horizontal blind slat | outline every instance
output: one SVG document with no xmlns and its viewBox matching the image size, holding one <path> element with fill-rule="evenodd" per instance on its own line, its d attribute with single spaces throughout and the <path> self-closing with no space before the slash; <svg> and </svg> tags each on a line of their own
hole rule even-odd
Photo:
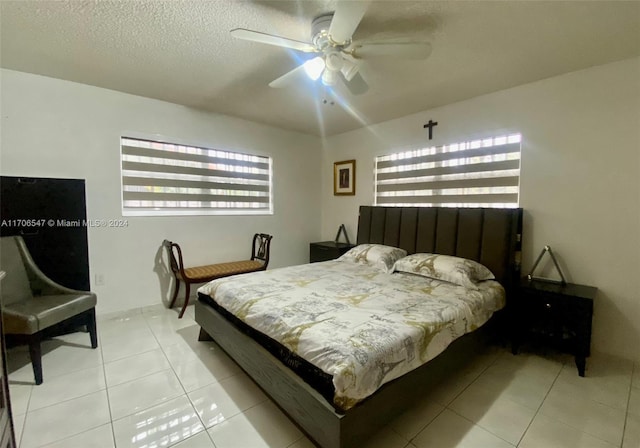
<svg viewBox="0 0 640 448">
<path fill-rule="evenodd" d="M 519 185 L 519 176 L 511 176 L 509 177 L 496 177 L 468 179 L 459 179 L 423 182 L 398 183 L 382 184 L 378 185 L 377 191 L 381 192 L 423 190 L 448 189 L 453 188 L 481 188 L 492 187 L 515 186 Z"/>
<path fill-rule="evenodd" d="M 268 203 L 270 198 L 267 196 L 254 196 L 232 195 L 219 195 L 197 194 L 173 193 L 134 192 L 124 191 L 123 196 L 124 200 L 170 201 L 174 202 L 185 201 L 216 202 L 245 202 Z"/>
<path fill-rule="evenodd" d="M 377 173 L 378 180 L 400 179 L 405 178 L 452 174 L 496 171 L 518 169 L 520 160 L 509 160 L 506 161 L 469 164 L 450 166 L 438 167 L 426 169 L 402 171 L 387 173 Z"/>
<path fill-rule="evenodd" d="M 163 173 L 186 174 L 214 177 L 222 177 L 239 178 L 259 180 L 269 180 L 269 176 L 265 174 L 242 173 L 227 171 L 216 170 L 200 168 L 184 167 L 169 165 L 164 165 L 135 162 L 130 162 L 122 161 L 122 170 Z"/>
<path fill-rule="evenodd" d="M 160 149 L 145 148 L 126 146 L 122 146 L 122 154 L 146 157 L 159 158 L 171 160 L 190 161 L 211 164 L 221 164 L 246 167 L 267 170 L 269 166 L 268 162 L 255 162 L 231 159 L 210 156 L 199 154 L 194 154 L 168 151 Z M 251 156 L 253 157 L 266 158 L 259 156 Z"/>
<path fill-rule="evenodd" d="M 395 160 L 381 161 L 377 163 L 377 168 L 379 169 L 409 165 L 449 160 L 505 154 L 519 152 L 520 148 L 519 144 L 506 144 L 496 146 L 468 149 L 463 150 L 412 157 L 403 158 Z"/>
<path fill-rule="evenodd" d="M 489 194 L 449 195 L 438 195 L 416 196 L 376 196 L 376 204 L 394 204 L 398 203 L 409 204 L 432 203 L 438 204 L 457 203 L 518 203 L 518 193 L 511 194 Z"/>
<path fill-rule="evenodd" d="M 269 207 L 234 207 L 230 208 L 197 206 L 188 208 L 160 207 L 127 207 L 123 209 L 124 216 L 147 216 L 151 215 L 166 216 L 172 216 L 176 215 L 187 216 L 214 215 L 262 215 L 266 214 L 270 211 Z"/>
<path fill-rule="evenodd" d="M 177 207 L 172 205 L 162 204 L 151 206 L 132 205 L 128 201 L 125 205 L 125 210 L 142 210 L 146 209 L 151 210 L 157 209 L 178 210 L 192 210 L 200 208 L 207 210 L 236 210 L 240 209 L 253 210 L 260 210 L 269 208 L 268 204 L 256 203 L 257 206 L 252 206 L 251 203 L 239 203 L 239 206 L 231 207 L 225 207 L 211 206 L 206 203 L 197 203 L 197 207 L 187 207 L 181 206 Z M 228 203 L 232 201 L 224 201 Z"/>
<path fill-rule="evenodd" d="M 195 181 L 172 179 L 164 179 L 148 177 L 141 177 L 123 176 L 123 186 L 141 186 L 152 187 L 159 186 L 163 187 L 186 188 L 213 189 L 224 189 L 269 192 L 269 185 L 260 185 L 237 183 L 219 182 L 199 181 Z"/>
</svg>

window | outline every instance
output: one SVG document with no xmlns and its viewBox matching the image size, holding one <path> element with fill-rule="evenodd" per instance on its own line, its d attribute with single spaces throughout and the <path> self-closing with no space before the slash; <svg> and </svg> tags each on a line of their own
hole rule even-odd
<svg viewBox="0 0 640 448">
<path fill-rule="evenodd" d="M 147 215 L 196 215 L 219 214 L 273 214 L 272 189 L 272 162 L 270 157 L 251 155 L 191 146 L 123 137 L 121 141 L 122 195 L 122 208 L 124 216 Z"/>
<path fill-rule="evenodd" d="M 521 134 L 512 135 L 421 149 L 377 157 L 375 161 L 375 192 L 374 205 L 398 206 L 494 207 L 499 208 L 517 207 L 519 202 L 520 151 Z"/>
</svg>

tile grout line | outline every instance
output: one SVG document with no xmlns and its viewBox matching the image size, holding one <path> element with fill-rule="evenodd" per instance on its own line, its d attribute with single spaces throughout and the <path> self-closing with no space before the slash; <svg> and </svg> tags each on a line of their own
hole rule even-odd
<svg viewBox="0 0 640 448">
<path fill-rule="evenodd" d="M 305 438 L 306 438 L 306 436 L 303 431 L 303 433 L 301 437 L 297 439 L 286 447 L 287 448 L 289 448 L 293 446 L 297 443 Z"/>
<path fill-rule="evenodd" d="M 33 387 L 35 387 L 35 385 L 31 385 L 30 388 L 29 394 L 29 398 L 27 400 L 27 405 L 25 410 L 24 419 L 22 425 L 20 437 L 20 441 L 19 445 L 22 445 L 23 437 L 25 433 L 25 429 L 28 415 L 29 411 L 29 405 L 31 400 L 31 396 L 33 392 Z M 9 393 L 10 395 L 10 390 Z"/>
<path fill-rule="evenodd" d="M 549 394 L 559 377 L 566 364 L 564 361 L 563 361 L 561 366 L 552 383 L 546 393 L 544 397 L 537 408 L 532 418 L 522 435 L 518 441 L 515 446 L 519 447 L 531 426 L 533 422 L 540 412 L 540 410 L 547 398 Z"/>
<path fill-rule="evenodd" d="M 109 413 L 109 421 L 106 423 L 94 426 L 95 427 L 88 428 L 81 432 L 70 435 L 61 439 L 46 442 L 43 446 L 64 441 L 93 430 L 108 423 L 111 427 L 112 441 L 115 448 L 116 444 L 115 433 L 113 425 L 113 417 L 111 411 L 109 395 L 109 390 L 106 377 L 106 365 L 104 361 L 104 354 L 102 350 L 102 337 L 100 334 L 99 341 L 99 346 L 95 348 L 100 350 L 100 357 L 102 361 L 102 367 L 104 383 L 105 388 L 81 396 L 59 402 L 54 404 L 55 405 L 73 400 L 74 399 L 85 397 L 94 393 L 104 390 L 107 398 L 107 409 Z M 36 410 L 44 409 L 54 405 L 50 405 Z M 87 369 L 82 369 L 71 373 L 76 373 Z"/>
<path fill-rule="evenodd" d="M 66 375 L 83 371 L 92 368 L 96 368 L 100 365 L 95 365 L 93 366 L 85 367 L 71 370 L 62 373 L 58 373 L 53 375 L 48 374 L 46 378 L 49 381 L 60 377 Z M 19 385 L 28 385 L 26 384 L 20 384 L 27 382 L 20 379 L 12 379 L 11 375 L 24 368 L 28 365 L 29 367 L 29 377 L 33 376 L 32 366 L 30 358 L 28 364 L 20 368 L 8 373 L 8 378 L 10 385 L 12 381 Z M 62 340 L 69 345 L 63 344 L 59 347 L 54 348 L 54 349 L 42 354 L 43 359 L 49 354 L 53 353 L 55 350 L 64 346 L 69 346 L 71 344 L 78 344 L 76 343 Z M 35 382 L 29 384 L 36 388 Z M 43 363 L 43 375 L 45 371 L 45 367 Z M 7 356 L 9 357 L 12 355 L 8 352 Z M 90 348 L 90 345 L 88 345 L 84 348 Z M 76 348 L 82 348 L 80 347 L 73 347 Z M 59 336 L 55 336 L 55 338 Z M 102 359 L 102 352 L 101 357 Z"/>
<path fill-rule="evenodd" d="M 498 357 L 484 367 L 462 390 L 458 393 L 445 405 L 442 405 L 447 409 L 454 411 L 448 407 L 473 384 L 492 366 L 497 362 L 498 358 L 503 357 L 500 354 Z"/>
<path fill-rule="evenodd" d="M 509 445 L 515 448 L 518 446 L 516 445 L 515 445 L 502 437 L 498 435 L 486 428 L 477 423 L 462 415 L 458 412 L 453 409 L 447 408 L 447 410 L 455 414 L 459 417 L 469 422 L 475 427 L 477 427 L 497 438 L 503 441 Z"/>
<path fill-rule="evenodd" d="M 87 429 L 79 433 L 73 434 L 63 438 L 51 441 L 49 441 L 34 448 L 39 448 L 46 447 L 46 446 L 64 441 L 80 435 L 93 430 L 102 426 L 106 425 L 108 423 L 103 423 Z"/>
<path fill-rule="evenodd" d="M 409 443 L 413 445 L 413 441 L 417 438 L 419 434 L 438 418 L 444 411 L 448 409 L 446 406 L 441 406 L 442 408 L 431 420 L 422 427 L 419 430 L 416 434 L 416 435 L 409 439 Z M 395 428 L 392 428 L 396 433 Z"/>
<path fill-rule="evenodd" d="M 107 389 L 106 380 L 104 386 L 104 387 L 100 389 L 80 395 L 62 400 L 34 409 L 30 408 L 34 388 L 39 386 L 33 385 L 31 387 L 31 391 L 29 394 L 29 398 L 27 401 L 27 410 L 25 411 L 25 415 L 55 406 L 61 403 L 65 403 L 69 401 L 84 397 Z M 53 379 L 58 379 L 63 376 L 75 374 L 86 371 L 86 370 L 97 369 L 100 367 L 98 365 L 93 367 L 89 367 L 54 376 Z"/>
<path fill-rule="evenodd" d="M 103 342 L 102 334 L 98 328 L 97 331 L 99 335 L 100 347 L 100 353 L 102 361 L 103 370 L 105 385 L 105 390 L 107 401 L 107 408 L 109 415 L 109 423 L 111 431 L 113 446 L 116 447 L 116 442 L 115 433 L 113 425 L 113 417 L 111 411 L 110 399 L 108 383 L 107 382 L 106 365 L 102 348 Z"/>
<path fill-rule="evenodd" d="M 106 363 L 104 357 L 104 353 L 102 350 L 102 334 L 98 331 L 100 333 L 101 349 L 101 355 L 103 363 L 102 362 L 105 382 L 107 400 L 107 404 L 109 415 L 109 422 L 111 429 L 113 445 L 117 447 L 116 437 L 115 433 L 114 422 L 113 416 L 111 408 L 111 402 L 109 388 L 107 381 L 106 367 Z M 140 309 L 138 309 L 138 313 L 143 317 L 145 324 L 150 331 L 152 330 L 149 327 L 149 326 Z M 110 361 L 111 362 L 119 361 L 118 359 Z M 125 359 L 129 357 L 124 357 L 119 359 Z"/>
<path fill-rule="evenodd" d="M 114 447 L 117 447 L 113 415 L 111 409 L 109 386 L 107 385 L 106 364 L 104 361 L 104 356 L 102 353 L 103 359 L 103 363 L 107 396 L 107 401 L 110 419 L 110 422 Z M 155 334 L 149 325 L 148 321 L 141 308 L 136 309 L 144 322 L 147 328 L 151 333 L 159 347 L 166 360 L 166 356 Z M 130 356 L 126 356 L 121 358 L 109 361 L 111 362 L 120 361 L 140 354 L 149 352 L 156 349 L 151 349 L 138 354 L 134 354 Z M 175 374 L 170 362 L 167 359 L 170 369 L 164 369 L 162 370 L 171 370 Z M 131 381 L 135 381 L 135 379 L 113 386 L 113 388 L 121 384 L 125 384 Z M 121 418 L 125 418 L 136 413 L 135 412 L 126 416 L 122 416 Z M 152 375 L 153 374 L 146 375 L 142 378 Z M 156 405 L 148 407 L 148 409 Z"/>
<path fill-rule="evenodd" d="M 483 373 L 490 367 L 491 367 L 496 360 L 494 360 L 494 361 L 483 368 L 476 376 L 472 378 L 470 382 L 465 386 L 446 404 L 439 403 L 445 407 L 443 408 L 449 409 L 449 405 L 450 405 L 461 395 L 474 383 L 478 380 Z"/>
<path fill-rule="evenodd" d="M 471 422 L 475 425 L 483 429 L 498 438 L 515 447 L 517 447 L 521 442 L 529 428 L 536 416 L 543 403 L 559 376 L 566 363 L 563 361 L 559 370 L 555 378 L 537 409 L 533 417 L 527 426 L 527 427 L 518 441 L 515 445 L 510 442 L 487 428 L 484 427 L 475 422 Z M 496 359 L 486 367 L 478 377 L 469 384 L 465 390 L 473 383 L 487 370 L 504 354 Z M 457 415 L 469 421 L 472 421 L 465 417 L 447 405 L 446 408 Z M 455 398 L 457 399 L 462 393 L 462 392 Z M 454 402 L 453 399 L 450 404 Z"/>
<path fill-rule="evenodd" d="M 104 371 L 104 363 L 102 351 L 100 342 L 99 346 L 95 348 L 100 350 L 100 356 L 103 361 L 102 363 L 103 371 L 103 376 L 105 388 L 76 397 L 66 400 L 61 401 L 57 403 L 34 410 L 32 412 L 38 411 L 58 404 L 63 403 L 70 401 L 74 399 L 82 398 L 95 393 L 104 390 L 107 395 L 107 407 L 108 405 L 108 397 L 106 381 L 106 375 Z M 58 443 L 80 435 L 97 428 L 107 423 L 104 423 L 84 430 L 78 433 L 70 435 L 66 437 L 56 440 L 46 442 L 39 447 L 41 447 L 55 443 Z M 24 433 L 24 429 L 26 426 L 26 420 L 28 412 L 25 416 L 25 424 L 23 424 L 23 435 Z M 89 368 L 76 371 L 69 373 L 76 373 L 84 370 L 88 370 Z M 21 442 L 20 444 L 21 446 L 23 441 L 21 437 Z M 110 420 L 108 423 L 112 427 Z M 90 368 L 96 368 L 95 366 Z M 115 440 L 114 445 L 115 447 Z"/>
<path fill-rule="evenodd" d="M 103 342 L 101 334 L 99 337 L 99 345 L 97 348 L 100 352 L 100 356 L 102 367 L 104 387 L 98 390 L 76 397 L 71 398 L 33 410 L 29 409 L 35 385 L 29 385 L 29 397 L 27 400 L 26 409 L 24 415 L 24 421 L 22 426 L 21 437 L 25 432 L 27 417 L 34 412 L 39 411 L 58 404 L 67 402 L 76 399 L 82 398 L 97 392 L 105 391 L 107 400 L 107 404 L 109 415 L 109 421 L 86 429 L 80 432 L 55 440 L 47 440 L 44 444 L 38 446 L 44 446 L 49 444 L 56 443 L 73 438 L 107 424 L 111 426 L 112 441 L 115 447 L 116 442 L 115 435 L 115 431 L 113 425 L 113 416 L 111 410 L 110 403 L 109 388 L 107 383 L 106 366 L 102 349 Z M 145 324 L 154 337 L 163 355 L 170 367 L 162 370 L 170 370 L 177 376 L 170 362 L 166 359 L 166 355 L 162 349 L 162 346 L 150 326 L 145 317 Z M 91 369 L 96 369 L 100 366 L 93 366 L 58 375 L 56 377 L 61 377 L 66 375 L 80 372 Z M 129 357 L 125 357 L 109 362 L 113 362 L 128 358 Z M 23 444 L 22 436 L 19 447 Z M 155 349 L 143 352 L 146 353 Z M 184 389 L 180 381 L 180 386 Z"/>
<path fill-rule="evenodd" d="M 33 392 L 36 385 L 30 385 L 29 398 L 27 399 L 27 403 L 24 415 L 24 420 L 22 425 L 22 429 L 20 433 L 20 443 L 18 444 L 18 448 L 23 444 L 23 438 L 25 434 L 26 425 L 29 414 L 39 411 L 58 404 L 70 401 L 74 399 L 81 398 L 96 392 L 103 390 L 103 389 L 85 394 L 77 397 L 72 398 L 48 405 L 37 409 L 30 409 L 31 401 Z M 97 368 L 97 366 L 95 366 L 68 372 L 64 374 L 54 376 L 53 378 L 57 378 L 65 375 L 70 374 L 81 372 L 85 370 Z M 60 440 L 46 442 L 46 444 L 55 443 Z M 82 433 L 78 433 L 68 437 L 72 437 Z M 100 355 L 102 359 L 102 352 L 100 349 Z M 8 378 L 9 384 L 10 387 L 10 378 Z M 60 441 L 68 438 L 67 436 Z M 105 382 L 105 391 L 106 389 L 106 380 Z"/>
<path fill-rule="evenodd" d="M 206 425 L 197 410 L 187 391 L 178 374 L 175 370 L 173 365 L 168 358 L 163 345 L 157 337 L 155 333 L 149 324 L 146 316 L 142 313 L 144 319 L 159 347 L 162 353 L 170 367 L 170 369 L 175 376 L 183 391 L 184 391 L 184 395 L 187 400 L 195 413 L 203 428 L 203 432 L 206 432 L 209 439 L 215 448 L 215 444 L 211 438 L 208 432 Z M 181 440 L 175 444 L 168 446 L 174 446 L 185 441 L 201 433 L 197 432 L 199 433 L 193 434 L 186 438 Z"/>
<path fill-rule="evenodd" d="M 30 410 L 25 414 L 36 412 L 38 412 L 63 403 L 66 403 L 73 400 L 83 398 L 96 393 L 107 390 L 106 385 L 105 387 L 100 389 L 77 396 L 59 401 L 39 408 L 31 410 Z"/>
<path fill-rule="evenodd" d="M 580 432 L 585 434 L 593 438 L 606 443 L 610 445 L 616 445 L 613 442 L 609 441 L 585 431 L 579 427 L 577 427 L 563 421 L 559 421 L 560 423 Z M 601 406 L 622 412 L 624 412 L 620 409 L 600 402 L 591 398 L 585 398 L 589 401 Z M 624 424 L 623 427 L 622 439 L 621 444 L 623 443 L 624 439 Z M 542 403 L 540 407 L 541 407 L 551 390 L 551 387 Z M 627 415 L 625 413 L 624 421 L 626 425 L 626 419 Z M 534 417 L 538 415 L 538 411 Z M 568 365 L 565 362 L 564 366 Z M 554 386 L 556 381 L 554 379 Z M 572 369 L 574 367 L 569 367 Z M 633 374 L 633 367 L 632 372 Z"/>
<path fill-rule="evenodd" d="M 420 429 L 416 435 L 409 439 L 409 444 L 413 444 L 414 446 L 413 441 L 430 425 L 446 410 L 448 410 L 458 415 L 458 413 L 448 407 L 452 403 L 469 387 L 483 374 L 492 366 L 493 366 L 502 355 L 497 355 L 492 361 L 488 363 L 474 379 L 470 381 L 468 385 L 461 391 L 446 405 L 439 404 L 443 407 L 431 420 Z M 480 426 L 473 422 L 472 422 L 474 426 Z M 459 416 L 467 420 L 466 417 Z"/>
<path fill-rule="evenodd" d="M 168 368 L 164 368 L 157 371 L 145 374 L 139 377 L 128 380 L 109 386 L 107 382 L 107 388 L 113 388 L 147 377 L 167 370 L 171 370 L 171 364 L 167 359 Z M 116 361 L 112 361 L 108 363 L 117 362 L 133 357 L 146 354 L 152 351 L 158 349 L 154 349 L 147 351 L 134 355 L 129 356 L 131 357 L 122 358 Z M 106 380 L 106 370 L 105 372 L 105 382 Z M 162 355 L 166 357 L 163 351 Z"/>
<path fill-rule="evenodd" d="M 629 410 L 631 399 L 631 394 L 633 391 L 633 380 L 636 368 L 636 362 L 634 361 L 632 365 L 631 377 L 629 387 L 629 393 L 627 398 L 627 402 L 625 416 L 623 425 L 622 438 L 620 445 L 621 447 L 624 445 L 624 441 L 627 428 L 627 423 L 629 415 Z"/>
<path fill-rule="evenodd" d="M 186 396 L 203 426 L 203 432 L 206 432 L 209 439 L 213 445 L 214 448 L 217 446 L 211 436 L 209 432 L 209 428 L 207 428 L 205 423 L 202 419 L 200 415 L 197 411 L 194 404 L 184 386 L 180 380 L 179 381 L 181 386 L 185 391 Z M 271 401 L 269 397 L 265 393 L 265 399 L 259 402 L 252 405 L 245 409 L 240 411 L 227 419 L 225 420 L 229 420 L 242 414 L 249 410 L 267 402 Z M 207 385 L 198 388 L 190 392 L 192 392 L 210 386 L 214 384 L 219 384 L 223 381 L 238 376 L 243 372 L 241 369 L 240 372 Z M 302 436 L 298 439 L 293 442 L 288 447 L 293 445 L 302 439 L 306 437 L 303 431 Z M 166 353 L 164 351 L 164 347 L 156 337 L 156 339 L 166 357 Z M 173 365 L 169 360 L 172 371 L 174 369 Z M 178 373 L 174 371 L 174 373 L 179 380 Z M 190 437 L 179 442 L 180 443 L 194 436 L 190 436 Z M 260 387 L 260 391 L 264 394 L 264 393 Z M 212 428 L 218 424 L 211 426 Z M 154 335 L 155 338 L 155 332 Z"/>
</svg>

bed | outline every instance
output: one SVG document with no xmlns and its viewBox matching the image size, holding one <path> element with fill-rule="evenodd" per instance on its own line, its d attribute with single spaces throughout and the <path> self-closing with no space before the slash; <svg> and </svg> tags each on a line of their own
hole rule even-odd
<svg viewBox="0 0 640 448">
<path fill-rule="evenodd" d="M 201 327 L 201 339 L 213 338 L 320 447 L 343 448 L 357 446 L 377 428 L 402 411 L 466 358 L 477 342 L 476 331 L 462 337 L 457 337 L 471 329 L 466 328 L 450 340 L 438 342 L 447 349 L 419 368 L 420 363 L 401 369 L 393 362 L 397 353 L 391 353 L 377 365 L 383 365 L 384 373 L 374 371 L 373 377 L 385 379 L 368 391 L 371 381 L 352 381 L 357 387 L 346 392 L 335 379 L 340 377 L 327 374 L 322 362 L 305 363 L 305 342 L 298 333 L 295 338 L 277 341 L 265 335 L 270 328 L 259 328 L 260 322 L 272 320 L 274 326 L 283 326 L 277 315 L 258 315 L 253 328 L 247 324 L 252 315 L 243 314 L 243 305 L 238 295 L 238 310 L 232 295 L 225 300 L 223 285 L 215 283 L 219 291 L 203 289 L 196 305 L 196 320 Z M 477 209 L 364 207 L 360 208 L 357 244 L 373 243 L 401 248 L 410 254 L 426 252 L 457 256 L 477 261 L 489 268 L 508 293 L 518 270 L 518 254 L 522 209 Z M 385 294 L 386 283 L 392 289 L 400 286 L 397 274 L 369 272 L 333 261 L 317 264 L 315 283 L 328 283 L 327 291 L 331 292 L 331 271 L 342 271 L 342 282 L 357 284 L 358 275 L 368 276 L 375 291 L 374 299 L 368 298 L 369 304 L 376 302 L 375 298 Z M 288 305 L 286 315 L 292 309 L 304 307 L 297 297 L 304 294 L 310 266 L 299 266 L 285 271 L 294 284 L 298 275 L 305 279 L 298 288 L 288 288 L 287 281 L 272 281 L 270 295 Z M 335 290 L 336 301 L 325 295 L 315 303 L 330 304 L 338 313 L 330 319 L 319 319 L 317 338 L 331 330 L 321 327 L 328 321 L 339 320 L 342 312 L 345 327 L 354 318 L 344 310 L 344 301 L 338 300 L 340 287 Z M 393 303 L 401 313 L 379 315 L 369 307 L 363 311 L 380 320 L 391 320 L 400 333 L 403 329 L 407 309 L 415 310 L 415 300 L 408 308 L 406 303 Z M 252 291 L 251 282 L 268 283 L 269 277 L 279 274 L 267 272 L 253 275 L 240 290 Z M 464 321 L 473 330 L 489 318 L 492 312 L 478 322 Z M 300 357 L 293 353 L 291 344 L 302 347 Z M 305 328 L 304 335 L 314 338 L 313 331 Z M 348 301 L 353 301 L 359 291 L 353 291 Z M 323 367 L 319 372 L 313 372 L 316 363 Z M 407 288 L 417 288 L 416 283 L 408 282 Z M 407 346 L 416 346 L 407 335 Z M 311 307 L 306 313 L 317 312 L 317 307 Z M 332 332 L 339 338 L 338 325 Z M 495 287 L 487 287 L 490 296 Z M 266 301 L 264 307 L 267 311 L 271 305 Z M 421 347 L 420 355 L 429 351 Z M 405 317 L 394 322 L 397 315 Z M 319 311 L 325 317 L 326 308 Z M 409 294 L 406 300 L 413 300 Z"/>
</svg>

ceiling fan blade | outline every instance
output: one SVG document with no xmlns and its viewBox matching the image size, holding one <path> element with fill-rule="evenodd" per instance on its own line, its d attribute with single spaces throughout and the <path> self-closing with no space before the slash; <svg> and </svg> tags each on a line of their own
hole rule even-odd
<svg viewBox="0 0 640 448">
<path fill-rule="evenodd" d="M 397 43 L 369 43 L 355 48 L 352 54 L 355 58 L 365 58 L 388 57 L 406 59 L 426 59 L 431 54 L 432 48 L 430 44 L 425 42 L 399 42 Z"/>
<path fill-rule="evenodd" d="M 236 28 L 230 32 L 233 37 L 245 40 L 257 42 L 292 49 L 304 52 L 316 52 L 315 48 L 312 44 L 282 37 L 265 33 L 240 28 Z"/>
<path fill-rule="evenodd" d="M 283 88 L 295 83 L 296 81 L 305 79 L 307 77 L 304 65 L 301 65 L 297 67 L 281 76 L 270 83 L 269 82 L 269 86 L 273 88 Z"/>
<path fill-rule="evenodd" d="M 350 81 L 347 81 L 345 77 L 340 73 L 340 78 L 347 88 L 351 94 L 356 95 L 364 94 L 369 90 L 369 86 L 359 72 L 355 74 Z"/>
<path fill-rule="evenodd" d="M 329 34 L 333 40 L 338 43 L 346 42 L 351 39 L 353 34 L 361 21 L 369 5 L 369 1 L 341 1 L 337 3 L 336 8 L 329 30 Z"/>
</svg>

